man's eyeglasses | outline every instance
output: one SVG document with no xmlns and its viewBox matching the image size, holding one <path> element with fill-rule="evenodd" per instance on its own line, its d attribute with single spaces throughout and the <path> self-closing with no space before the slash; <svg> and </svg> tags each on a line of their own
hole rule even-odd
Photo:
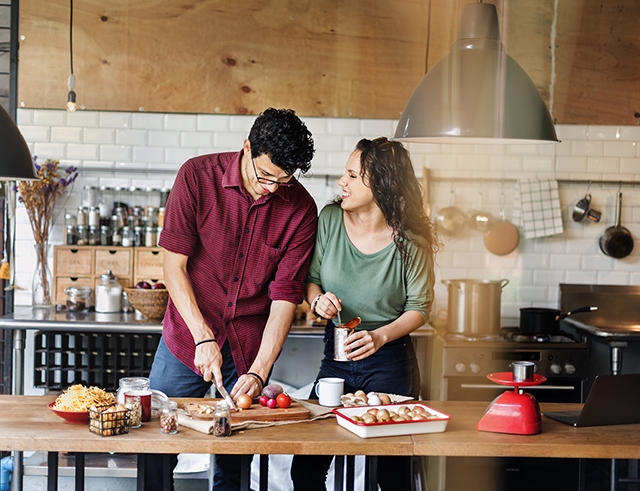
<svg viewBox="0 0 640 491">
<path fill-rule="evenodd" d="M 258 175 L 256 166 L 252 157 L 251 160 L 254 171 L 255 176 L 258 182 L 265 185 L 274 185 L 282 187 L 290 187 L 294 185 L 295 181 L 293 180 L 293 176 L 290 176 L 290 180 L 285 182 L 278 181 L 265 178 Z"/>
</svg>

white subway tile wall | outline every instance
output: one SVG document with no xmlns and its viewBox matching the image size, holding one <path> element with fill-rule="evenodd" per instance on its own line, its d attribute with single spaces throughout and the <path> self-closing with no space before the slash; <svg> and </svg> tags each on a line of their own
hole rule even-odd
<svg viewBox="0 0 640 491">
<path fill-rule="evenodd" d="M 640 245 L 626 258 L 618 260 L 603 255 L 597 242 L 604 231 L 615 223 L 615 206 L 620 180 L 623 197 L 621 220 L 638 241 L 640 234 L 640 127 L 561 125 L 557 129 L 561 143 L 554 145 L 460 145 L 408 144 L 417 174 L 421 178 L 425 166 L 429 171 L 431 213 L 449 205 L 452 190 L 456 206 L 467 212 L 477 209 L 481 191 L 483 208 L 496 218 L 512 219 L 517 178 L 558 179 L 564 232 L 556 236 L 525 240 L 522 236 L 516 250 L 505 256 L 493 255 L 485 249 L 482 232 L 466 226 L 456 237 L 440 236 L 442 246 L 436 260 L 436 298 L 433 314 L 444 314 L 447 307 L 447 291 L 442 279 L 509 279 L 502 293 L 502 317 L 517 319 L 521 306 L 558 307 L 560 283 L 578 283 L 640 285 Z M 81 169 L 81 176 L 63 209 L 74 209 L 81 204 L 83 185 L 138 187 L 170 187 L 177 170 L 186 159 L 203 153 L 239 150 L 256 116 L 157 114 L 139 113 L 18 109 L 18 124 L 33 153 L 41 162 L 48 158 L 60 159 L 63 165 L 75 165 Z M 337 180 L 352 149 L 359 139 L 393 135 L 397 121 L 329 118 L 304 118 L 315 139 L 316 151 L 311 176 L 301 179 L 321 207 L 338 193 Z M 24 208 L 19 204 L 17 212 L 16 243 L 16 305 L 31 305 L 31 277 L 35 264 L 30 226 Z M 600 223 L 572 221 L 573 206 L 587 193 L 592 194 L 592 207 L 602 212 Z M 53 228 L 52 244 L 63 243 L 62 215 Z M 502 194 L 506 206 L 500 207 Z"/>
</svg>

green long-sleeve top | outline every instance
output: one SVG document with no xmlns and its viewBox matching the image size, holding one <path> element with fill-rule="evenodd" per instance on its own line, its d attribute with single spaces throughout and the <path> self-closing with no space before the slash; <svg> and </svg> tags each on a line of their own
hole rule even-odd
<svg viewBox="0 0 640 491">
<path fill-rule="evenodd" d="M 320 213 L 315 247 L 306 281 L 319 285 L 324 292 L 333 292 L 342 302 L 341 320 L 345 322 L 357 316 L 362 318 L 361 329 L 372 330 L 394 321 L 405 311 L 418 311 L 427 322 L 433 301 L 435 277 L 433 266 L 433 258 L 426 242 L 420 237 L 408 233 L 409 237 L 420 241 L 424 246 L 420 247 L 413 241 L 409 241 L 406 246 L 412 258 L 410 266 L 406 268 L 394 241 L 381 250 L 372 254 L 363 254 L 351 243 L 344 225 L 341 206 L 329 203 Z"/>
</svg>

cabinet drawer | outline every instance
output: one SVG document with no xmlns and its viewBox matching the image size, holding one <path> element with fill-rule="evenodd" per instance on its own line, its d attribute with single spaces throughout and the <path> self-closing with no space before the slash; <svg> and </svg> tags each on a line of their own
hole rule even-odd
<svg viewBox="0 0 640 491">
<path fill-rule="evenodd" d="M 98 276 L 109 270 L 117 277 L 128 277 L 132 276 L 133 263 L 133 252 L 132 248 L 121 248 L 123 247 L 109 248 L 100 248 L 95 250 L 95 274 Z"/>
<path fill-rule="evenodd" d="M 156 280 L 162 280 L 163 276 L 163 248 L 142 248 L 136 249 L 135 268 L 135 278 L 148 278 Z"/>
<path fill-rule="evenodd" d="M 55 279 L 55 305 L 66 305 L 66 298 L 65 289 L 68 287 L 88 287 L 92 288 L 92 306 L 94 303 L 93 294 L 95 291 L 94 278 L 90 277 L 63 277 L 57 276 Z"/>
<path fill-rule="evenodd" d="M 60 247 L 54 247 L 54 263 L 55 275 L 74 276 L 81 276 L 93 274 L 94 256 L 94 250 L 90 248 L 85 248 L 79 247 L 75 248 L 69 247 Z"/>
</svg>

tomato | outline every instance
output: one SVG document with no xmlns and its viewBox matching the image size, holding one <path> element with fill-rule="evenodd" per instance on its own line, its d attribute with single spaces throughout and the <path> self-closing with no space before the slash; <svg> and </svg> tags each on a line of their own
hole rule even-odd
<svg viewBox="0 0 640 491">
<path fill-rule="evenodd" d="M 291 404 L 291 398 L 288 394 L 284 393 L 282 393 L 277 396 L 276 401 L 278 407 L 283 408 L 288 408 Z"/>
<path fill-rule="evenodd" d="M 243 409 L 247 409 L 251 407 L 252 402 L 252 398 L 247 394 L 240 394 L 237 398 L 236 403 L 239 408 Z"/>
</svg>

